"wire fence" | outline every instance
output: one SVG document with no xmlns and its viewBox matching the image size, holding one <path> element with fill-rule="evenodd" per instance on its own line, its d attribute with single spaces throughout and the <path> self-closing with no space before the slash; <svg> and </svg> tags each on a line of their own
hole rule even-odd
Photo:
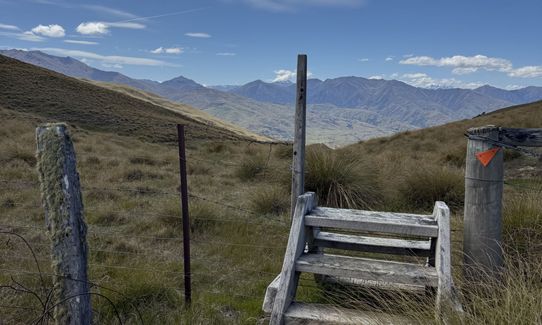
<svg viewBox="0 0 542 325">
<path fill-rule="evenodd" d="M 245 274 L 255 274 L 261 277 L 269 277 L 269 282 L 278 274 L 281 264 L 277 263 L 275 270 L 244 266 L 244 261 L 250 262 L 255 250 L 259 254 L 272 254 L 282 259 L 286 242 L 284 237 L 281 243 L 274 242 L 266 243 L 261 241 L 259 231 L 266 231 L 270 227 L 278 229 L 278 233 L 287 236 L 290 225 L 287 219 L 265 215 L 250 208 L 232 202 L 243 202 L 239 199 L 225 200 L 190 191 L 189 198 L 214 205 L 217 212 L 215 216 L 196 217 L 191 219 L 192 223 L 202 222 L 228 224 L 238 227 L 245 226 L 254 233 L 250 236 L 255 242 L 239 241 L 234 234 L 229 238 L 210 238 L 206 236 L 197 237 L 191 240 L 197 250 L 192 258 L 197 268 L 191 275 L 192 279 L 204 279 L 213 276 L 221 280 Z M 91 272 L 99 269 L 129 271 L 140 271 L 155 274 L 171 275 L 176 284 L 167 283 L 170 287 L 179 290 L 183 289 L 181 278 L 183 274 L 182 267 L 182 236 L 152 233 L 156 228 L 144 229 L 112 224 L 104 225 L 88 222 L 88 237 L 90 248 L 90 260 L 89 265 Z M 38 195 L 39 183 L 34 179 L 0 179 L 3 188 L 15 191 L 22 189 L 35 190 L 36 194 L 35 201 L 21 201 L 11 200 L 4 202 L 7 208 L 15 207 L 24 211 L 25 218 L 21 214 L 13 215 L 2 212 L 0 223 L 0 229 L 10 230 L 32 238 L 32 245 L 38 253 L 36 258 L 12 252 L 15 240 L 8 242 L 0 238 L 0 275 L 19 276 L 59 276 L 50 272 L 36 272 L 35 270 L 9 267 L 11 261 L 20 260 L 30 264 L 34 263 L 50 264 L 50 244 L 46 235 L 45 221 L 39 223 L 35 220 L 44 220 Z M 180 194 L 177 189 L 133 187 L 113 183 L 103 186 L 88 185 L 83 182 L 82 191 L 129 193 L 137 195 L 155 195 L 177 202 Z M 156 220 L 163 219 L 182 220 L 180 213 L 160 213 L 136 207 L 105 208 L 109 213 L 135 220 L 141 219 Z M 262 300 L 266 289 L 255 292 L 242 292 L 233 285 L 209 289 L 207 284 L 195 287 L 195 292 L 226 295 Z M 154 166 L 175 166 L 179 163 L 171 154 L 172 159 L 159 159 L 145 155 L 125 157 L 99 155 L 99 159 L 126 159 Z M 230 270 L 219 269 L 213 271 L 213 266 L 225 259 L 221 253 L 226 249 L 237 249 L 252 253 L 237 259 L 240 261 L 226 263 Z M 245 164 L 226 160 L 206 159 L 189 155 L 186 160 L 234 168 L 242 168 Z M 284 167 L 270 166 L 273 145 L 292 145 L 280 142 L 276 143 L 236 140 L 233 142 L 268 144 L 269 148 L 263 170 L 273 172 L 280 170 L 284 171 Z M 135 247 L 118 248 L 110 243 L 120 238 L 137 242 Z M 1 303 L 0 308 L 10 309 L 35 310 L 31 307 Z M 527 190 L 541 190 L 536 187 L 506 182 L 506 185 Z M 84 209 L 87 214 L 101 213 L 103 209 L 89 206 Z M 299 285 L 308 288 L 320 288 L 303 279 Z M 452 236 L 453 245 L 462 245 L 462 239 Z M 224 209 L 232 212 L 235 217 L 221 213 Z M 107 256 L 105 260 L 99 262 L 98 255 Z M 461 267 L 460 261 L 454 261 L 454 267 Z M 451 229 L 455 233 L 460 233 L 462 229 Z M 111 260 L 119 262 L 111 265 Z M 101 283 L 95 279 L 91 283 Z M 204 247 L 212 247 L 211 251 Z M 227 287 L 233 290 L 223 290 Z"/>
</svg>

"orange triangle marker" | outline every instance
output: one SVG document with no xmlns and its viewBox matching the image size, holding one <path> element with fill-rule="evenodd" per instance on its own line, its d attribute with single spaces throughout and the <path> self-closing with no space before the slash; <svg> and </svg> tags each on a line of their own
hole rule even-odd
<svg viewBox="0 0 542 325">
<path fill-rule="evenodd" d="M 493 148 L 487 151 L 481 152 L 475 154 L 477 158 L 482 164 L 485 168 L 489 164 L 496 154 L 500 149 L 500 147 L 495 147 L 497 148 Z"/>
</svg>

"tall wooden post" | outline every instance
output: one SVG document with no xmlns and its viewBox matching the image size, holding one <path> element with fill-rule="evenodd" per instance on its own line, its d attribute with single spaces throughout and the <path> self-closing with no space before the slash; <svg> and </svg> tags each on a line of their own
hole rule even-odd
<svg viewBox="0 0 542 325">
<path fill-rule="evenodd" d="M 79 175 L 77 171 L 75 152 L 65 124 L 47 124 L 36 129 L 38 171 L 40 180 L 42 199 L 49 236 L 52 242 L 52 267 L 54 274 L 53 304 L 58 304 L 53 311 L 56 324 L 91 324 L 91 309 L 89 287 L 87 280 L 87 259 L 88 249 L 86 239 L 87 228 L 83 216 L 83 207 Z"/>
<path fill-rule="evenodd" d="M 503 175 L 503 149 L 483 139 L 500 140 L 499 128 L 492 126 L 468 129 L 469 140 L 467 146 L 465 181 L 464 226 L 464 258 L 466 275 L 472 279 L 480 278 L 482 273 L 498 273 L 503 264 L 503 256 L 501 246 Z M 484 159 L 480 158 L 476 155 L 494 148 L 498 149 L 494 156 L 483 164 Z"/>
<path fill-rule="evenodd" d="M 296 102 L 295 125 L 293 151 L 292 174 L 291 207 L 291 216 L 293 219 L 297 198 L 304 193 L 304 169 L 305 153 L 306 131 L 306 108 L 307 86 L 307 56 L 303 54 L 298 55 L 297 68 L 297 83 Z"/>
</svg>

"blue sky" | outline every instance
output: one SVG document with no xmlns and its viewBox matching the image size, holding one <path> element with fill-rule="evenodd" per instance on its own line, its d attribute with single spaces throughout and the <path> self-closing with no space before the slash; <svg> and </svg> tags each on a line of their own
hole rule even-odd
<svg viewBox="0 0 542 325">
<path fill-rule="evenodd" d="M 0 0 L 0 48 L 40 49 L 51 54 L 78 58 L 97 68 L 122 72 L 128 76 L 162 81 L 182 75 L 207 85 L 240 84 L 258 79 L 267 81 L 293 79 L 297 53 L 306 53 L 309 57 L 309 69 L 313 77 L 322 79 L 353 75 L 371 78 L 399 79 L 417 86 L 472 87 L 488 84 L 510 89 L 530 85 L 542 86 L 542 51 L 540 19 L 542 0 L 507 1 L 503 0 L 456 0 L 452 1 L 406 0 L 170 0 L 153 1 L 133 0 L 108 1 L 25 0 Z"/>
</svg>

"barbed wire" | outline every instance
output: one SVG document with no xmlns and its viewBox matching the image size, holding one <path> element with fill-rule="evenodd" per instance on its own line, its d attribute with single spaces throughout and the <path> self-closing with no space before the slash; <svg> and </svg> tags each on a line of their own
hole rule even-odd
<svg viewBox="0 0 542 325">
<path fill-rule="evenodd" d="M 510 149 L 515 150 L 534 157 L 538 158 L 542 158 L 542 154 L 531 150 L 529 150 L 519 146 L 513 145 L 484 136 L 467 133 L 465 133 L 465 137 L 472 140 L 484 141 L 493 145 L 494 145 Z"/>
</svg>

